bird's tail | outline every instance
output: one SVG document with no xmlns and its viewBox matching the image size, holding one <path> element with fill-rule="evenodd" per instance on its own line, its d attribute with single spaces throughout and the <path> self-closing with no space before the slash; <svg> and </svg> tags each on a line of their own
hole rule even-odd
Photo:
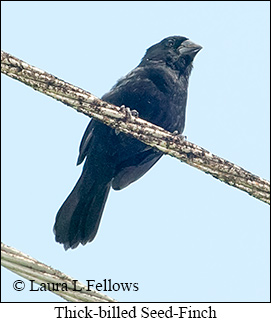
<svg viewBox="0 0 271 323">
<path fill-rule="evenodd" d="M 72 248 L 76 248 L 80 243 L 84 245 L 93 240 L 97 232 L 103 211 L 109 192 L 111 185 L 111 178 L 109 175 L 105 180 L 105 176 L 97 176 L 97 174 L 91 174 L 87 167 L 85 167 L 78 181 L 72 191 L 63 204 L 57 213 L 54 228 L 55 237 L 56 241 L 64 245 L 65 250 Z"/>
</svg>

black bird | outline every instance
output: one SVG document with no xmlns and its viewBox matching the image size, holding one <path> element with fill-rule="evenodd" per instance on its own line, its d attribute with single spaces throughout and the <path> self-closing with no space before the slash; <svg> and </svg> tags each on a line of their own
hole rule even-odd
<svg viewBox="0 0 271 323">
<path fill-rule="evenodd" d="M 124 134 L 120 133 L 98 121 L 92 119 L 87 127 L 81 142 L 77 165 L 82 163 L 86 159 L 81 176 L 72 191 L 63 204 L 57 214 L 54 229 L 56 241 L 63 244 L 65 249 L 77 247 L 80 243 L 84 245 L 93 240 L 97 232 L 105 204 L 111 187 L 115 190 L 121 190 L 141 177 L 162 157 L 162 153 L 157 151 L 137 140 Z M 157 125 L 171 132 L 177 131 L 181 134 L 184 130 L 188 83 L 194 57 L 200 51 L 202 47 L 181 36 L 173 36 L 164 39 L 147 50 L 139 65 L 124 77 L 120 79 L 112 89 L 102 97 L 103 100 L 118 106 L 124 105 L 138 112 L 140 117 Z"/>
</svg>

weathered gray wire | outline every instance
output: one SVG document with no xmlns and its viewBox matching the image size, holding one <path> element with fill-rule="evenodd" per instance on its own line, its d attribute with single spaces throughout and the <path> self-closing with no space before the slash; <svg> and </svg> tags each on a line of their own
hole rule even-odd
<svg viewBox="0 0 271 323">
<path fill-rule="evenodd" d="M 77 281 L 74 284 L 74 279 L 61 272 L 46 265 L 14 248 L 8 246 L 1 242 L 1 265 L 28 280 L 34 280 L 37 285 L 45 284 L 50 291 L 60 296 L 66 300 L 76 302 L 115 302 L 115 300 L 105 295 L 94 290 L 89 290 L 88 287 Z"/>
</svg>

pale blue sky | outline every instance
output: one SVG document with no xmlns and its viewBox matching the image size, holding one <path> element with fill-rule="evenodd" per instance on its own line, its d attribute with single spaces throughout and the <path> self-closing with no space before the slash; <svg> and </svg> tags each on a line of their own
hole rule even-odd
<svg viewBox="0 0 271 323">
<path fill-rule="evenodd" d="M 93 243 L 67 252 L 55 242 L 52 230 L 56 213 L 80 175 L 81 168 L 75 166 L 80 141 L 89 118 L 7 77 L 2 75 L 2 241 L 81 281 L 110 279 L 114 282 L 138 283 L 139 290 L 135 292 L 107 292 L 108 295 L 120 301 L 268 301 L 270 293 L 270 221 L 269 206 L 167 155 L 142 179 L 120 192 L 111 191 L 97 236 Z M 134 2 L 24 2 L 3 1 L 2 6 L 2 49 L 7 52 L 86 90 L 100 97 L 113 86 L 117 79 L 124 75 L 137 65 L 148 47 L 169 35 L 183 35 L 204 47 L 196 57 L 190 82 L 185 133 L 189 140 L 227 159 L 264 178 L 269 179 L 269 91 L 270 21 L 268 1 L 203 2 L 170 1 Z M 2 301 L 61 301 L 62 299 L 48 292 L 30 292 L 28 283 L 25 291 L 15 292 L 11 285 L 19 277 L 2 268 Z"/>
</svg>

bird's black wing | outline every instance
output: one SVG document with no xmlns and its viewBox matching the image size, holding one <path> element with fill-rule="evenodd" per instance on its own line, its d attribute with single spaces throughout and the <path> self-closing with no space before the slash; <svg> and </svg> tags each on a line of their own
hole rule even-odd
<svg viewBox="0 0 271 323">
<path fill-rule="evenodd" d="M 122 133 L 117 133 L 109 127 L 95 120 L 91 120 L 83 136 L 80 146 L 79 155 L 77 164 L 80 164 L 89 153 L 94 154 L 99 153 L 93 143 L 93 138 L 99 134 L 108 134 L 105 136 L 108 140 L 103 141 L 106 150 L 110 147 L 112 158 L 112 167 L 115 167 L 114 177 L 112 183 L 112 188 L 118 190 L 124 188 L 141 177 L 162 157 L 161 153 L 154 150 L 150 147 L 129 136 Z M 104 95 L 101 99 L 118 106 L 124 105 L 133 110 L 137 110 L 142 118 L 156 122 L 156 124 L 172 124 L 172 117 L 168 114 L 170 98 L 166 97 L 172 93 L 168 93 L 167 87 L 172 88 L 167 79 L 169 76 L 165 73 L 165 79 L 155 77 L 155 69 L 136 68 L 114 86 L 111 91 Z M 162 101 L 165 107 L 161 109 Z M 97 131 L 97 128 L 102 129 L 102 131 Z"/>
</svg>

